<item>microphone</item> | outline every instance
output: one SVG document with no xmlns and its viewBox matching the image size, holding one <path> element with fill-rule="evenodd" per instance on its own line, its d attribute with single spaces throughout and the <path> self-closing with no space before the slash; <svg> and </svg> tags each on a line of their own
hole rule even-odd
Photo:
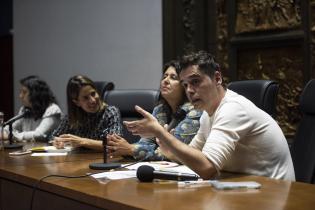
<svg viewBox="0 0 315 210">
<path fill-rule="evenodd" d="M 137 170 L 137 178 L 142 182 L 152 182 L 154 178 L 155 179 L 171 180 L 182 181 L 194 180 L 198 180 L 199 176 L 198 176 L 194 174 L 183 173 L 164 171 L 158 171 L 153 168 L 153 167 L 146 165 L 141 165 Z"/>
<path fill-rule="evenodd" d="M 19 119 L 20 119 L 26 116 L 30 115 L 31 111 L 29 108 L 25 108 L 23 112 L 23 113 L 20 114 L 16 116 L 5 122 L 2 126 L 5 127 L 7 125 L 9 125 L 9 134 L 8 136 L 9 144 L 4 145 L 4 148 L 7 149 L 15 149 L 23 147 L 23 145 L 21 144 L 14 144 L 13 141 L 13 132 L 12 123 Z"/>
<path fill-rule="evenodd" d="M 89 168 L 95 170 L 109 170 L 119 168 L 123 167 L 121 163 L 113 162 L 108 163 L 107 158 L 107 147 L 106 149 L 107 143 L 107 137 L 108 129 L 106 129 L 105 134 L 102 141 L 103 149 L 103 163 L 91 163 L 89 164 Z"/>
<path fill-rule="evenodd" d="M 25 108 L 23 113 L 20 114 L 15 116 L 7 121 L 3 124 L 3 127 L 7 125 L 11 124 L 17 120 L 22 118 L 30 114 L 31 112 L 32 111 L 28 108 Z"/>
<path fill-rule="evenodd" d="M 173 115 L 172 119 L 167 128 L 167 131 L 169 131 L 176 127 L 180 121 L 181 121 L 185 118 L 186 114 L 187 114 L 185 110 L 181 109 L 178 109 Z"/>
</svg>

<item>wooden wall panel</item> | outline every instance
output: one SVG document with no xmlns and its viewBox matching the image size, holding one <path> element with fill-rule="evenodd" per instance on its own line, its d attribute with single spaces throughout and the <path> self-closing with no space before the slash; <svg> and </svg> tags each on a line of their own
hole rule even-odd
<svg viewBox="0 0 315 210">
<path fill-rule="evenodd" d="M 300 6 L 298 1 L 292 1 L 258 0 L 254 0 L 250 1 L 246 0 L 239 0 L 237 4 L 236 13 L 236 24 L 235 31 L 237 34 L 247 32 L 266 31 L 271 30 L 284 29 L 301 28 L 301 23 Z"/>
<path fill-rule="evenodd" d="M 303 85 L 303 54 L 303 50 L 301 46 L 298 45 L 294 46 L 286 46 L 274 48 L 275 47 L 252 49 L 240 50 L 238 53 L 237 69 L 238 69 L 238 80 L 263 79 L 274 80 L 279 83 L 278 103 L 277 110 L 277 115 L 276 119 L 286 135 L 291 137 L 295 134 L 295 130 L 300 118 L 300 115 L 298 109 L 299 98 Z"/>
<path fill-rule="evenodd" d="M 302 90 L 307 81 L 315 76 L 315 0 L 277 0 L 238 0 L 234 1 L 224 0 L 218 0 L 214 1 L 206 0 L 195 1 L 189 0 L 163 0 L 163 33 L 166 38 L 163 43 L 164 53 L 164 60 L 180 56 L 188 51 L 204 49 L 214 54 L 220 64 L 226 82 L 243 79 L 270 79 L 279 82 L 280 88 L 277 111 L 277 120 L 289 140 L 294 136 L 300 117 L 298 106 L 299 97 Z M 167 42 L 170 38 L 175 42 Z M 169 8 L 173 9 L 171 14 Z"/>
</svg>

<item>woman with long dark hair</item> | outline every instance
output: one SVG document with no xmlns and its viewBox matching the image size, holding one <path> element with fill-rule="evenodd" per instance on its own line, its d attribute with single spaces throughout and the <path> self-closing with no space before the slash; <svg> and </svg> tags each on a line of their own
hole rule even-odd
<svg viewBox="0 0 315 210">
<path fill-rule="evenodd" d="M 23 140 L 39 140 L 43 141 L 47 140 L 50 134 L 58 125 L 60 121 L 62 113 L 58 105 L 55 97 L 51 90 L 45 81 L 36 76 L 29 76 L 20 80 L 21 87 L 19 97 L 23 106 L 20 109 L 18 114 L 27 113 L 24 117 L 16 121 L 12 124 L 13 132 L 13 136 L 14 140 L 22 141 Z M 4 139 L 7 139 L 8 131 L 8 127 L 5 127 Z"/>
<path fill-rule="evenodd" d="M 93 81 L 88 78 L 87 76 L 77 75 L 70 78 L 67 85 L 67 97 L 68 115 L 62 121 L 58 128 L 53 132 L 52 137 L 54 140 L 54 145 L 58 148 L 64 148 L 65 143 L 69 143 L 74 147 L 83 147 L 101 151 L 103 150 L 102 141 L 106 136 L 108 134 L 113 134 L 115 133 L 119 135 L 122 133 L 122 129 L 120 113 L 117 107 L 108 105 L 101 99 Z"/>
<path fill-rule="evenodd" d="M 153 115 L 158 121 L 162 125 L 168 124 L 170 132 L 183 142 L 188 144 L 196 134 L 199 128 L 199 119 L 202 113 L 202 112 L 195 109 L 192 104 L 188 102 L 184 89 L 180 83 L 179 78 L 179 74 L 180 66 L 178 61 L 170 61 L 164 65 L 163 72 L 163 76 L 160 83 L 160 99 L 158 104 L 153 111 Z M 166 158 L 161 152 L 154 138 L 141 138 L 137 143 L 131 144 L 125 139 L 123 137 L 116 135 L 108 135 L 108 147 L 109 155 L 114 156 L 130 156 L 136 159 L 158 160 L 162 160 Z"/>
</svg>

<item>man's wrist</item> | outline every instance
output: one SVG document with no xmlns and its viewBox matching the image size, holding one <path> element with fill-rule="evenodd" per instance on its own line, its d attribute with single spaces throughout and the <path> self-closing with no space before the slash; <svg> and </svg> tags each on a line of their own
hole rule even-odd
<svg viewBox="0 0 315 210">
<path fill-rule="evenodd" d="M 168 132 L 164 129 L 166 128 L 164 128 L 160 125 L 158 126 L 157 127 L 154 131 L 154 133 L 153 131 L 154 137 L 155 137 L 159 139 L 165 136 L 165 132 Z"/>
<path fill-rule="evenodd" d="M 134 156 L 134 152 L 135 150 L 134 145 L 130 144 L 129 144 L 126 151 L 126 155 L 130 156 Z"/>
</svg>

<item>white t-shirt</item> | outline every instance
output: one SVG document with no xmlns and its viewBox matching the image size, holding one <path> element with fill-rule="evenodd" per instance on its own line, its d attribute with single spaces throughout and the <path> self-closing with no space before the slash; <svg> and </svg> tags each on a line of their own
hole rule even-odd
<svg viewBox="0 0 315 210">
<path fill-rule="evenodd" d="M 213 115 L 209 116 L 207 112 L 204 111 L 200 119 L 200 128 L 190 145 L 202 151 L 205 156 L 214 164 L 218 172 L 222 170 L 230 172 L 237 172 L 269 177 L 278 179 L 282 179 L 294 181 L 295 177 L 293 165 L 288 145 L 286 140 L 282 131 L 274 119 L 268 114 L 254 105 L 251 101 L 240 95 L 228 89 L 219 106 Z"/>
</svg>

